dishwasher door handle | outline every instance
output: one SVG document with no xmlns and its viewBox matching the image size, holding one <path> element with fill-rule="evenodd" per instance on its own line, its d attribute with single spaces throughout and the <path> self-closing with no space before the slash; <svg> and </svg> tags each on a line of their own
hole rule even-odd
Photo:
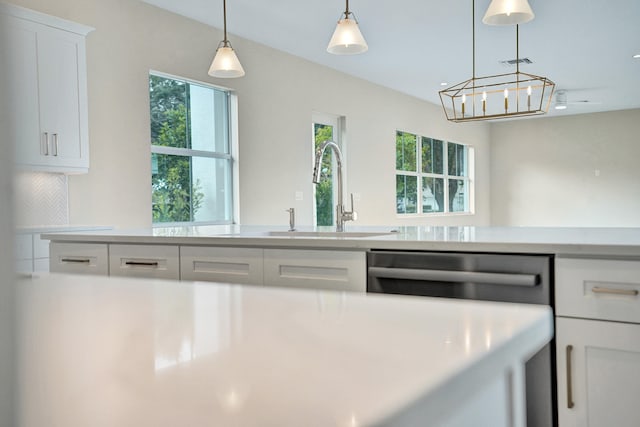
<svg viewBox="0 0 640 427">
<path fill-rule="evenodd" d="M 487 284 L 510 285 L 529 287 L 534 287 L 540 283 L 539 275 L 535 274 L 501 273 L 477 272 L 446 270 L 415 269 L 405 268 L 373 267 L 369 267 L 368 272 L 370 276 L 377 278 L 399 279 L 423 281 L 455 282 L 459 283 L 472 282 Z"/>
</svg>

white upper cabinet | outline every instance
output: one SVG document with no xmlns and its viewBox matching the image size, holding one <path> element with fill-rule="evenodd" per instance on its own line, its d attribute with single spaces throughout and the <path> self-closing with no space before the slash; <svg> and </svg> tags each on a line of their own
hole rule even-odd
<svg viewBox="0 0 640 427">
<path fill-rule="evenodd" d="M 87 172 L 89 167 L 88 123 L 85 37 L 92 28 L 11 5 L 0 4 L 0 13 L 7 41 L 2 49 L 1 71 L 9 76 L 10 118 L 13 124 L 13 139 L 17 165 L 22 169 L 36 171 L 75 173 Z"/>
</svg>

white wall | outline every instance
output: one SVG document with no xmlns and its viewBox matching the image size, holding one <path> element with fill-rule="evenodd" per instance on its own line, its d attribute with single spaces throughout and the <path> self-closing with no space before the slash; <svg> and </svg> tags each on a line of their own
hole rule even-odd
<svg viewBox="0 0 640 427">
<path fill-rule="evenodd" d="M 632 110 L 517 121 L 492 124 L 491 129 L 491 204 L 492 226 L 618 226 L 639 227 L 640 221 L 640 109 Z"/>
<path fill-rule="evenodd" d="M 313 111 L 346 116 L 348 179 L 346 191 L 361 193 L 362 200 L 356 206 L 360 224 L 402 224 L 395 214 L 394 142 L 396 129 L 475 145 L 477 157 L 477 213 L 473 216 L 419 219 L 422 224 L 488 224 L 490 219 L 489 198 L 489 130 L 486 124 L 449 125 L 439 107 L 231 35 L 232 41 L 248 75 L 240 79 L 224 80 L 209 78 L 206 73 L 221 35 L 220 31 L 134 0 L 13 0 L 16 4 L 95 27 L 87 41 L 91 167 L 88 175 L 69 177 L 70 223 L 75 224 L 100 224 L 126 228 L 150 226 L 151 220 L 149 124 L 147 77 L 150 69 L 229 87 L 236 90 L 239 97 L 240 187 L 241 222 L 245 224 L 288 224 L 285 208 L 296 207 L 299 224 L 312 224 L 312 184 L 311 119 Z M 295 191 L 303 191 L 304 201 L 295 202 Z"/>
</svg>

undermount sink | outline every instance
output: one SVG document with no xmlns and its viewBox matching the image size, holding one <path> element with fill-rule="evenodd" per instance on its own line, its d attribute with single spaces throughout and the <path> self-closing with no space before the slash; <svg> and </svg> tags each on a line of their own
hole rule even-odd
<svg viewBox="0 0 640 427">
<path fill-rule="evenodd" d="M 357 238 L 381 236 L 395 234 L 392 232 L 384 232 L 380 231 L 376 232 L 369 232 L 355 231 L 351 232 L 321 231 L 270 231 L 265 233 L 267 236 L 282 237 L 332 237 Z"/>
<path fill-rule="evenodd" d="M 397 234 L 397 231 L 346 231 L 342 232 L 332 231 L 291 231 L 280 230 L 276 231 L 241 231 L 234 233 L 225 234 L 225 236 L 232 237 L 281 237 L 302 238 L 306 237 L 321 238 L 361 238 L 385 236 Z"/>
</svg>

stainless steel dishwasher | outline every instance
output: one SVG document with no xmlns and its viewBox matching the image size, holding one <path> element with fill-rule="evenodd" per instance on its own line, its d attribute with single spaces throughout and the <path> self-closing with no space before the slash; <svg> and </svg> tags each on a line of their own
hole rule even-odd
<svg viewBox="0 0 640 427">
<path fill-rule="evenodd" d="M 541 304 L 553 306 L 553 255 L 470 253 L 372 250 L 367 255 L 368 269 L 367 292 L 507 302 Z M 557 425 L 557 415 L 555 401 L 555 344 L 553 340 L 525 364 L 526 379 L 527 427 L 552 427 Z"/>
</svg>

